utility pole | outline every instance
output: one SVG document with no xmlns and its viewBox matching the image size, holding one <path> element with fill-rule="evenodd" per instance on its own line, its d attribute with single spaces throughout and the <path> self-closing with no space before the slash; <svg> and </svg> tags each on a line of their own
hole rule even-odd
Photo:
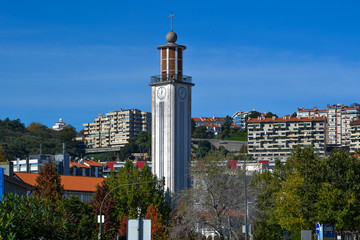
<svg viewBox="0 0 360 240">
<path fill-rule="evenodd" d="M 244 146 L 243 154 L 244 160 L 243 158 L 244 172 L 244 200 L 245 212 L 244 216 L 245 224 L 245 240 L 248 240 L 248 226 L 247 219 L 248 211 L 247 194 L 247 185 L 246 168 L 246 159 L 245 152 L 245 148 Z"/>
</svg>

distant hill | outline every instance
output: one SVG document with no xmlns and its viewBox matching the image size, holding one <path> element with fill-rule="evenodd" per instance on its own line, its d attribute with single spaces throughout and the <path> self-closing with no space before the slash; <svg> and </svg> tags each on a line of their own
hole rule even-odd
<svg viewBox="0 0 360 240">
<path fill-rule="evenodd" d="M 66 143 L 66 152 L 71 155 L 74 156 L 78 155 L 78 145 L 75 140 L 76 132 L 73 127 L 65 128 L 59 132 L 39 123 L 32 122 L 27 128 L 19 119 L 13 120 L 8 119 L 0 120 L 0 145 L 8 160 L 14 160 L 17 158 L 24 158 L 32 154 L 39 154 L 41 144 L 42 154 L 53 154 L 62 152 L 62 143 Z"/>
</svg>

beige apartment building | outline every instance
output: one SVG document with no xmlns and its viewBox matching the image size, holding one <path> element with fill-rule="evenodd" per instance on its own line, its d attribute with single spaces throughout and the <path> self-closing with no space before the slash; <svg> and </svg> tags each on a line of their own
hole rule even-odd
<svg viewBox="0 0 360 240">
<path fill-rule="evenodd" d="M 360 118 L 360 106 L 349 107 L 342 104 L 337 105 L 327 105 L 327 109 L 321 110 L 317 108 L 308 109 L 298 108 L 297 113 L 298 117 L 326 117 L 327 121 L 327 140 L 326 144 L 330 146 L 345 147 L 350 147 L 351 123 L 352 122 Z"/>
<path fill-rule="evenodd" d="M 105 114 L 105 116 L 100 115 L 91 123 L 87 123 L 83 124 L 84 128 L 84 141 L 87 148 L 101 148 L 122 147 L 128 142 L 130 138 L 136 137 L 141 131 L 147 132 L 151 132 L 151 113 L 147 112 L 143 112 L 137 109 L 132 109 L 128 110 L 113 111 Z"/>
<path fill-rule="evenodd" d="M 360 153 L 360 120 L 356 120 L 351 123 L 350 122 L 351 128 L 350 145 L 350 153 Z"/>
<path fill-rule="evenodd" d="M 258 160 L 269 160 L 277 158 L 282 159 L 286 159 L 290 154 L 292 150 L 298 146 L 304 147 L 309 146 L 313 146 L 315 151 L 320 155 L 325 154 L 326 142 L 326 117 L 294 117 L 286 116 L 281 118 L 266 118 L 262 117 L 250 119 L 248 121 L 248 154 Z"/>
</svg>

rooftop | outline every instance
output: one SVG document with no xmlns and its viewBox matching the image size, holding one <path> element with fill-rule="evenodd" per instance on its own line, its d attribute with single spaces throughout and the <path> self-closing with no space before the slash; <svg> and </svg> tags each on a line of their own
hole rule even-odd
<svg viewBox="0 0 360 240">
<path fill-rule="evenodd" d="M 324 117 L 300 117 L 302 118 L 296 117 L 285 117 L 281 118 L 253 118 L 248 120 L 248 123 L 269 123 L 288 122 L 305 122 L 320 121 L 324 121 L 327 119 Z"/>
<path fill-rule="evenodd" d="M 96 187 L 97 185 L 101 185 L 105 179 L 106 178 L 92 177 L 77 176 L 67 175 L 60 175 L 61 179 L 61 184 L 63 185 L 64 189 L 64 190 L 71 191 L 75 191 L 94 192 L 96 191 Z M 20 179 L 29 185 L 36 186 L 37 184 L 35 180 L 40 175 L 36 173 L 28 173 L 16 172 L 15 175 Z"/>
</svg>

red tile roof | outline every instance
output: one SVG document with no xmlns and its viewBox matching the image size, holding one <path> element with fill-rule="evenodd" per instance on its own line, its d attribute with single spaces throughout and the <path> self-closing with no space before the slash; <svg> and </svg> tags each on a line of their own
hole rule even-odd
<svg viewBox="0 0 360 240">
<path fill-rule="evenodd" d="M 114 166 L 116 162 L 106 162 L 106 167 L 111 169 L 114 170 Z"/>
<path fill-rule="evenodd" d="M 210 127 L 219 127 L 217 128 L 221 127 L 221 126 L 211 123 L 206 123 L 208 124 L 204 124 L 201 126 Z"/>
<path fill-rule="evenodd" d="M 263 123 L 267 122 L 268 123 L 287 122 L 307 122 L 320 121 L 324 121 L 327 119 L 324 117 L 300 117 L 302 118 L 295 117 L 292 117 L 288 118 L 274 118 L 276 119 L 270 118 L 263 118 L 257 119 L 259 118 L 253 118 L 248 120 L 248 123 Z"/>
<path fill-rule="evenodd" d="M 97 185 L 101 185 L 105 179 L 106 178 L 92 177 L 77 176 L 67 175 L 60 175 L 61 179 L 61 184 L 63 185 L 64 189 L 64 190 L 73 191 L 81 191 L 92 192 L 96 191 L 96 187 Z M 38 176 L 40 174 L 34 173 L 28 173 L 16 172 L 15 175 L 19 177 L 24 182 L 33 186 L 37 185 L 35 180 Z"/>
<path fill-rule="evenodd" d="M 351 121 L 350 125 L 360 125 L 360 120 L 356 120 L 352 122 Z"/>
<path fill-rule="evenodd" d="M 221 121 L 225 121 L 225 118 L 223 117 L 201 117 L 197 118 L 191 118 L 196 122 L 214 122 Z"/>
<path fill-rule="evenodd" d="M 315 107 L 311 109 L 308 109 L 298 108 L 298 111 L 301 112 L 313 111 L 317 111 L 318 109 L 319 108 Z"/>
<path fill-rule="evenodd" d="M 228 166 L 233 169 L 237 169 L 237 162 L 239 161 L 235 160 L 231 160 L 227 161 Z"/>
<path fill-rule="evenodd" d="M 136 161 L 136 165 L 139 169 L 143 169 L 146 164 L 146 162 L 142 161 L 138 161 L 137 163 Z"/>
<path fill-rule="evenodd" d="M 83 163 L 81 163 L 74 161 L 75 162 L 70 162 L 70 168 L 74 167 L 75 165 L 75 167 L 84 168 L 89 168 L 91 167 Z"/>
<path fill-rule="evenodd" d="M 84 160 L 84 164 L 85 163 L 91 166 L 103 167 L 103 165 L 97 161 L 93 160 Z"/>
</svg>

